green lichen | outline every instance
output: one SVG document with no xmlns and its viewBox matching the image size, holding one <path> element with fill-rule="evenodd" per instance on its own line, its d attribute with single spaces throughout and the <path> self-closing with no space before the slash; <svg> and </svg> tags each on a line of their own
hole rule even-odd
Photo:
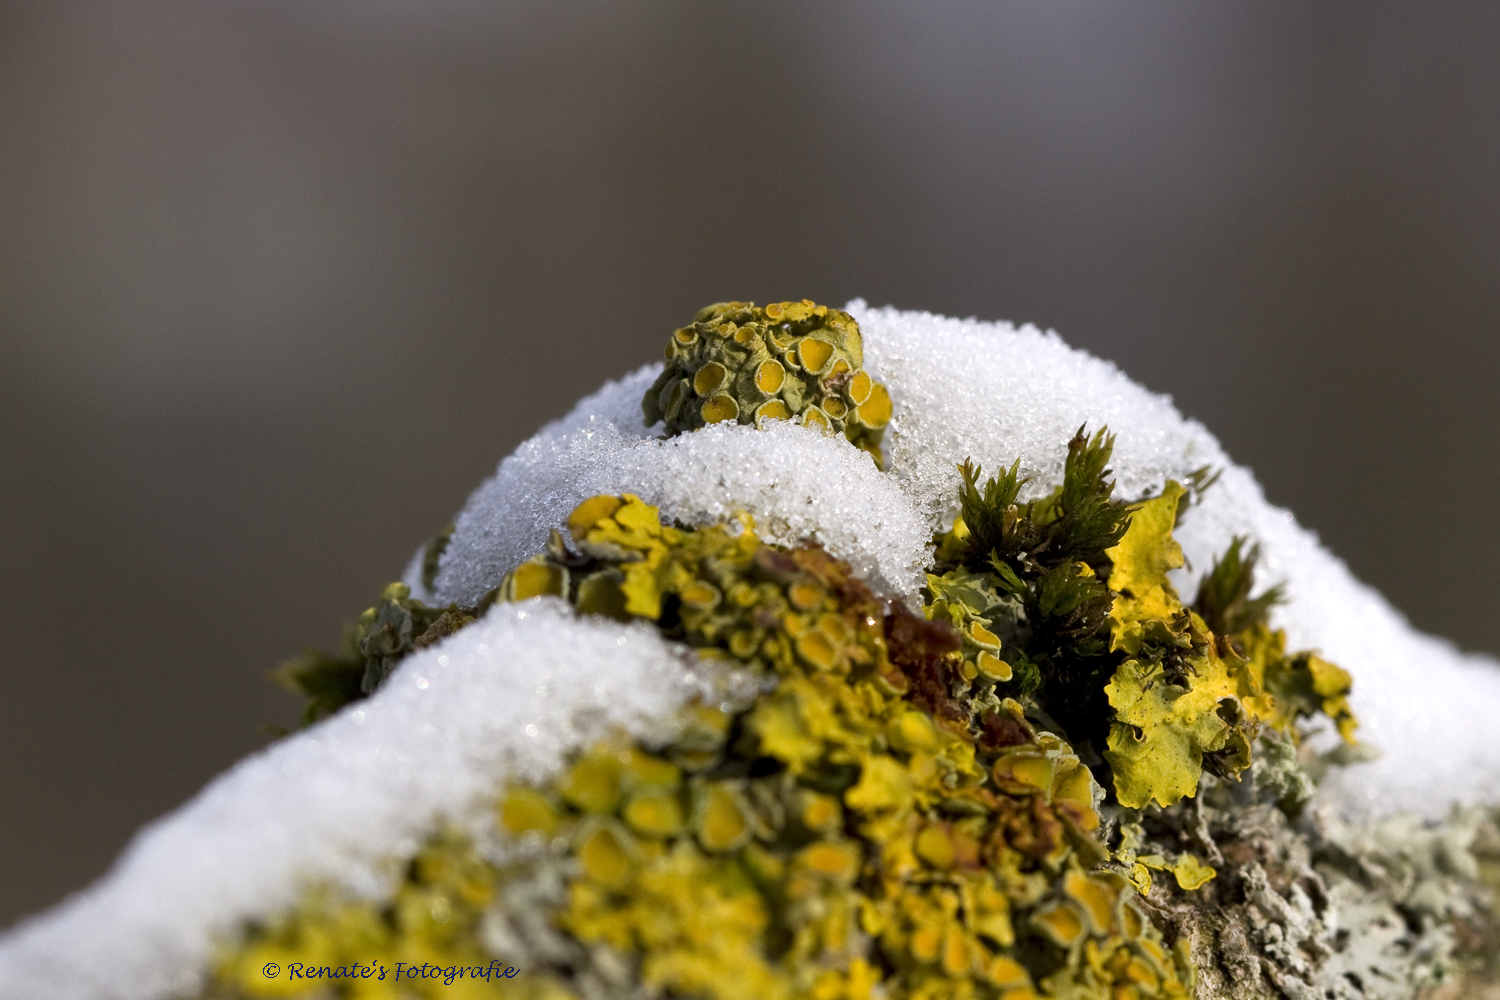
<svg viewBox="0 0 1500 1000">
<path fill-rule="evenodd" d="M 693 323 L 676 331 L 667 343 L 665 368 L 643 399 L 642 408 L 647 426 L 663 420 L 668 436 L 724 421 L 761 426 L 768 420 L 791 420 L 832 433 L 840 433 L 881 462 L 880 442 L 892 412 L 889 393 L 863 370 L 862 338 L 857 323 L 848 313 L 804 300 L 756 306 L 747 302 L 718 303 L 700 310 Z"/>
</svg>

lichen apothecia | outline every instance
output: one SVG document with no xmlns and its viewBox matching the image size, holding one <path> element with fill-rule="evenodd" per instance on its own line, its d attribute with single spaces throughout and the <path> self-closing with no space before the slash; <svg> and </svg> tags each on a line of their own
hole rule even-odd
<svg viewBox="0 0 1500 1000">
<path fill-rule="evenodd" d="M 642 408 L 647 425 L 662 421 L 669 436 L 723 421 L 762 426 L 769 420 L 790 420 L 831 433 L 842 434 L 881 463 L 880 441 L 893 413 L 889 392 L 863 369 L 863 340 L 856 320 L 844 311 L 802 300 L 757 306 L 750 302 L 722 302 L 700 310 L 692 323 L 677 330 L 667 342 L 665 368 L 643 398 Z"/>
</svg>

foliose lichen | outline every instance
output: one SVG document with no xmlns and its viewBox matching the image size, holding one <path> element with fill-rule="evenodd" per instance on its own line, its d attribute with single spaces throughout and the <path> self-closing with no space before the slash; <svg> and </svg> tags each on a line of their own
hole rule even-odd
<svg viewBox="0 0 1500 1000">
<path fill-rule="evenodd" d="M 390 899 L 377 902 L 346 898 L 327 891 L 310 891 L 296 908 L 272 921 L 246 927 L 242 942 L 224 952 L 202 1000 L 236 1000 L 247 997 L 340 997 L 367 1000 L 406 1000 L 414 997 L 489 1000 L 517 995 L 510 987 L 519 970 L 511 963 L 498 962 L 486 947 L 481 934 L 483 915 L 498 897 L 497 870 L 466 838 L 450 832 L 435 836 L 407 863 Z M 265 973 L 274 965 L 277 975 Z"/>
<path fill-rule="evenodd" d="M 1235 782 L 1206 774 L 1197 800 L 1168 809 L 1119 814 L 1106 831 L 1120 859 L 1141 842 L 1161 848 L 1192 848 L 1214 863 L 1219 875 L 1196 892 L 1183 892 L 1180 880 L 1155 879 L 1141 904 L 1168 935 L 1185 944 L 1199 970 L 1197 994 L 1201 1000 L 1350 1000 L 1372 998 L 1408 1000 L 1447 982 L 1466 982 L 1471 989 L 1494 979 L 1493 963 L 1484 955 L 1484 944 L 1494 940 L 1493 889 L 1481 881 L 1475 855 L 1478 830 L 1493 829 L 1493 819 L 1477 809 L 1459 813 L 1443 824 L 1431 824 L 1407 815 L 1351 827 L 1311 802 L 1310 788 L 1288 801 L 1287 774 L 1299 772 L 1294 745 L 1273 731 L 1262 737 L 1255 762 Z"/>
<path fill-rule="evenodd" d="M 888 390 L 864 372 L 862 337 L 855 319 L 844 311 L 804 300 L 758 306 L 749 302 L 716 303 L 699 311 L 692 323 L 675 331 L 667 343 L 665 368 L 643 398 L 642 409 L 647 426 L 662 421 L 669 436 L 727 420 L 760 426 L 767 420 L 791 420 L 832 433 L 840 433 L 881 462 L 880 440 L 893 412 Z"/>
<path fill-rule="evenodd" d="M 513 789 L 502 812 L 510 832 L 552 838 L 563 832 L 575 847 L 579 876 L 557 924 L 585 944 L 605 944 L 653 990 L 704 996 L 867 996 L 878 985 L 886 996 L 1027 996 L 1033 991 L 1105 996 L 1118 984 L 1145 996 L 1185 995 L 1187 971 L 1133 908 L 1126 880 L 1091 869 L 1103 856 L 1094 831 L 1102 789 L 1061 738 L 1035 728 L 1014 700 L 975 720 L 931 684 L 934 663 L 960 644 L 951 631 L 879 600 L 817 546 L 786 551 L 758 543 L 748 522 L 690 531 L 661 526 L 651 507 L 628 495 L 586 501 L 568 522 L 578 554 L 570 556 L 555 537 L 547 555 L 522 566 L 500 589 L 503 596 L 520 596 L 526 579 L 547 580 L 550 592 L 617 613 L 644 616 L 708 656 L 775 679 L 775 686 L 737 714 L 704 708 L 684 745 L 596 749 L 550 790 Z M 712 935 L 692 932 L 694 922 L 724 907 L 738 915 Z M 663 940 L 663 922 L 678 929 Z"/>
</svg>

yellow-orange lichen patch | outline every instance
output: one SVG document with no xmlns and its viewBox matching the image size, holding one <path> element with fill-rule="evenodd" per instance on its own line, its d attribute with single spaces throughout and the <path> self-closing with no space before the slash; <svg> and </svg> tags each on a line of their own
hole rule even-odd
<svg viewBox="0 0 1500 1000">
<path fill-rule="evenodd" d="M 739 406 L 734 397 L 725 393 L 721 393 L 708 398 L 702 405 L 702 415 L 705 423 L 710 424 L 734 420 L 739 416 Z"/>
<path fill-rule="evenodd" d="M 767 395 L 774 395 L 780 391 L 786 380 L 786 371 L 782 364 L 774 359 L 766 359 L 755 369 L 754 380 L 755 387 L 761 392 Z"/>
<path fill-rule="evenodd" d="M 728 375 L 727 369 L 720 363 L 716 361 L 710 361 L 701 367 L 693 377 L 693 391 L 700 396 L 709 397 L 724 384 Z"/>
<path fill-rule="evenodd" d="M 668 435 L 690 431 L 711 423 L 733 421 L 761 426 L 769 419 L 790 419 L 844 436 L 880 464 L 883 429 L 890 418 L 889 396 L 864 373 L 862 338 L 857 324 L 847 312 L 801 302 L 774 303 L 762 308 L 746 302 L 721 302 L 700 311 L 693 324 L 676 332 L 669 343 L 664 370 L 642 400 L 642 413 L 648 425 L 663 421 Z"/>
<path fill-rule="evenodd" d="M 802 341 L 799 347 L 801 366 L 810 373 L 815 375 L 822 374 L 830 365 L 834 358 L 835 348 L 833 344 L 816 337 L 810 336 Z"/>
</svg>

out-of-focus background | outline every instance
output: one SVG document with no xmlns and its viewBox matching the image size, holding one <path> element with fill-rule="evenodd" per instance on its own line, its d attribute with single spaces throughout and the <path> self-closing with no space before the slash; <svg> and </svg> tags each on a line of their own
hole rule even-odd
<svg viewBox="0 0 1500 1000">
<path fill-rule="evenodd" d="M 603 381 L 657 358 L 666 335 L 711 300 L 813 297 L 1035 322 L 1116 363 L 1208 425 L 1265 486 L 1421 627 L 1495 653 L 1500 364 L 1500 5 L 1370 3 L 509 3 L 496 0 L 8 0 L 0 3 L 0 610 L 0 926 L 99 876 L 135 831 L 296 718 L 296 702 L 266 681 L 267 669 L 304 646 L 328 645 L 507 452 Z"/>
</svg>

